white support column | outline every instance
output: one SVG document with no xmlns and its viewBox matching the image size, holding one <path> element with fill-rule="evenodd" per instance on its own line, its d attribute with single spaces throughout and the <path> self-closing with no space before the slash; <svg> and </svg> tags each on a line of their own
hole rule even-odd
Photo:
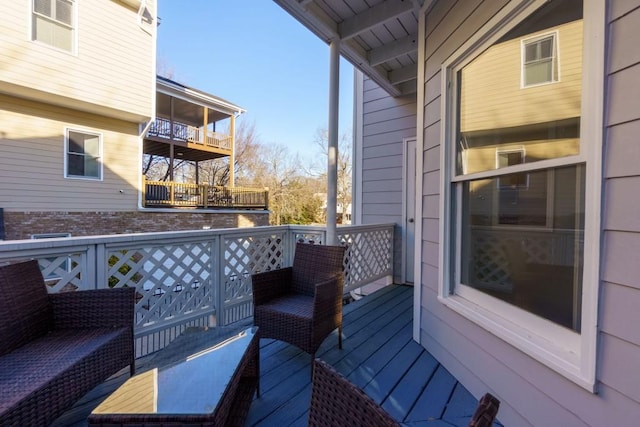
<svg viewBox="0 0 640 427">
<path fill-rule="evenodd" d="M 336 220 L 337 214 L 337 170 L 338 148 L 339 103 L 339 71 L 340 49 L 340 39 L 330 42 L 330 67 L 329 90 L 329 112 L 328 135 L 328 154 L 327 177 L 327 197 L 326 226 L 327 230 L 326 241 L 327 245 L 338 245 Z"/>
</svg>

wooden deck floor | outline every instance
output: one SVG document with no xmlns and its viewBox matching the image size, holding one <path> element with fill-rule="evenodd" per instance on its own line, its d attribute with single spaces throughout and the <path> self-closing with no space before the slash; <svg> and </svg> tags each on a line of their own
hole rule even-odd
<svg viewBox="0 0 640 427">
<path fill-rule="evenodd" d="M 396 419 L 408 426 L 466 426 L 478 401 L 423 348 L 412 340 L 412 315 L 413 287 L 393 285 L 344 307 L 343 350 L 337 348 L 337 332 L 327 338 L 317 355 L 332 365 L 379 403 Z M 310 356 L 287 343 L 270 340 L 261 340 L 261 397 L 254 400 L 247 418 L 246 426 L 306 426 L 310 394 Z M 165 349 L 137 362 L 138 372 L 173 361 L 212 344 L 238 329 L 242 329 L 248 325 L 239 325 L 232 329 L 216 329 L 185 334 Z M 120 375 L 113 377 L 81 399 L 75 407 L 56 421 L 55 426 L 86 426 L 86 418 L 92 409 L 128 377 L 124 369 Z"/>
</svg>

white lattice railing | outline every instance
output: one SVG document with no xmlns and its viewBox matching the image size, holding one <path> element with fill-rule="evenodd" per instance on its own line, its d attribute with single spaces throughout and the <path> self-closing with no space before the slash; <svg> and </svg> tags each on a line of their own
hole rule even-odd
<svg viewBox="0 0 640 427">
<path fill-rule="evenodd" d="M 0 242 L 0 263 L 31 258 L 38 259 L 51 292 L 111 287 L 136 286 L 137 292 L 135 332 L 137 355 L 141 356 L 162 348 L 189 326 L 225 325 L 252 317 L 251 274 L 291 265 L 296 241 L 322 243 L 326 240 L 324 227 L 300 226 L 278 226 L 246 228 L 103 236 L 78 237 Z M 348 247 L 345 259 L 345 292 L 381 278 L 393 275 L 393 223 L 384 225 L 346 226 L 338 228 L 339 240 Z"/>
</svg>

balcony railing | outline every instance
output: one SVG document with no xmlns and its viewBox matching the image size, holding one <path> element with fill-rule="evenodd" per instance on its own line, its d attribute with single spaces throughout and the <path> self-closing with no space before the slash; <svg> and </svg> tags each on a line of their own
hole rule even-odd
<svg viewBox="0 0 640 427">
<path fill-rule="evenodd" d="M 188 327 L 226 325 L 251 317 L 253 312 L 250 275 L 256 273 L 292 265 L 295 242 L 301 241 L 323 243 L 326 231 L 323 227 L 305 226 L 279 226 L 246 228 L 65 238 L 0 242 L 0 263 L 30 258 L 38 260 L 51 292 L 117 287 L 135 287 L 137 291 L 135 336 L 137 357 L 162 348 Z M 346 226 L 338 228 L 339 241 L 347 247 L 345 258 L 345 293 L 375 280 L 393 276 L 393 224 L 360 226 Z"/>
<path fill-rule="evenodd" d="M 170 181 L 145 181 L 145 193 L 143 198 L 145 207 L 180 207 L 203 208 L 250 209 L 268 209 L 268 190 L 264 189 L 235 187 L 231 188 L 204 184 L 179 183 Z"/>
<path fill-rule="evenodd" d="M 231 136 L 223 133 L 210 131 L 203 132 L 202 128 L 191 126 L 180 122 L 172 121 L 168 119 L 158 117 L 151 126 L 148 131 L 147 136 L 177 141 L 188 142 L 202 145 L 207 147 L 231 150 L 233 141 Z"/>
</svg>

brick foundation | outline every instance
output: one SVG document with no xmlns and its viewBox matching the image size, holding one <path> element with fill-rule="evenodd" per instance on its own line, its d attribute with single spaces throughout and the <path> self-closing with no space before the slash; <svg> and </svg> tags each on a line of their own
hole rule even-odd
<svg viewBox="0 0 640 427">
<path fill-rule="evenodd" d="M 150 211 L 136 212 L 10 212 L 4 211 L 4 218 L 5 240 L 29 239 L 33 234 L 56 233 L 69 233 L 73 236 L 104 235 L 115 234 L 188 230 L 208 228 L 227 228 L 261 226 L 269 225 L 269 214 L 263 211 L 257 212 L 250 211 L 239 213 L 193 212 L 154 212 Z"/>
</svg>

